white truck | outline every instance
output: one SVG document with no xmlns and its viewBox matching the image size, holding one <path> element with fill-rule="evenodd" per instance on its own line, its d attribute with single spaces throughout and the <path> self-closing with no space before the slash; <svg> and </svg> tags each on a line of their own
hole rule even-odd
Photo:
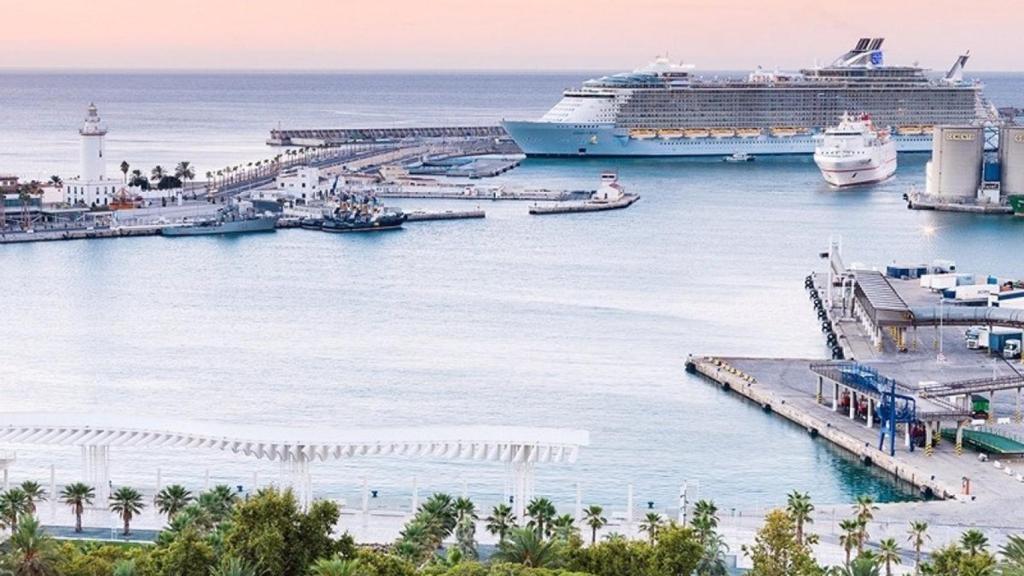
<svg viewBox="0 0 1024 576">
<path fill-rule="evenodd" d="M 1017 339 L 1009 339 L 1004 344 L 1002 353 L 1003 359 L 1015 359 L 1021 357 L 1021 340 Z"/>
</svg>

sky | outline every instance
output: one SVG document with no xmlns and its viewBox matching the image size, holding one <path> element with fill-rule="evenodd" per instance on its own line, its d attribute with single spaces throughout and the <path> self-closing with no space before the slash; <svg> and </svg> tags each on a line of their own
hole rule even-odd
<svg viewBox="0 0 1024 576">
<path fill-rule="evenodd" d="M 971 70 L 1024 70 L 1024 0 L 527 0 L 0 0 L 0 68 L 129 69 L 465 70 L 602 70 L 635 68 L 661 53 L 708 70 L 747 70 L 759 65 L 789 69 L 831 61 L 862 36 L 886 36 L 886 61 L 946 70 L 960 51 L 972 50 Z"/>
</svg>

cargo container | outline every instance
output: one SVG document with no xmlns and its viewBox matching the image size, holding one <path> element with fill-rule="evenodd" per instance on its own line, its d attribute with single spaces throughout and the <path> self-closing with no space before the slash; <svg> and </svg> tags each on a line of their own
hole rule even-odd
<svg viewBox="0 0 1024 576">
<path fill-rule="evenodd" d="M 931 290 L 938 291 L 956 287 L 958 284 L 958 275 L 945 273 L 947 274 L 925 274 L 920 277 L 920 286 Z"/>
<path fill-rule="evenodd" d="M 989 306 L 994 307 L 1017 309 L 1024 309 L 1024 289 L 1011 289 L 992 293 L 989 296 Z"/>
<path fill-rule="evenodd" d="M 990 407 L 990 402 L 987 397 L 980 395 L 971 395 L 971 402 L 972 416 L 976 419 L 987 420 Z"/>
<path fill-rule="evenodd" d="M 969 285 L 956 286 L 953 290 L 954 292 L 954 298 L 958 300 L 967 300 L 984 299 L 988 300 L 994 288 L 991 284 L 973 284 Z"/>
<path fill-rule="evenodd" d="M 892 264 L 886 266 L 886 276 L 890 278 L 901 279 L 917 279 L 928 273 L 928 266 L 921 264 Z"/>
</svg>

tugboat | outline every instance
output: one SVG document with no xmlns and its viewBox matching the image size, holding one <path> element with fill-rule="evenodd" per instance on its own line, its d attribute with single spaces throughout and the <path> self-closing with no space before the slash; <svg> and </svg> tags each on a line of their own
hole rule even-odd
<svg viewBox="0 0 1024 576">
<path fill-rule="evenodd" d="M 251 207 L 244 209 L 237 204 L 233 204 L 219 210 L 215 218 L 196 221 L 192 223 L 172 225 L 161 228 L 160 232 L 164 236 L 176 237 L 181 236 L 214 235 L 232 234 L 254 232 L 272 232 L 276 231 L 277 216 L 260 215 L 254 212 Z"/>
<path fill-rule="evenodd" d="M 319 230 L 332 233 L 355 232 L 368 232 L 400 229 L 407 220 L 408 215 L 399 210 L 380 206 L 376 198 L 371 196 L 360 197 L 344 198 L 333 210 L 325 212 L 321 218 L 304 218 L 300 223 L 300 227 L 306 229 Z"/>
<path fill-rule="evenodd" d="M 723 158 L 724 161 L 730 163 L 742 163 L 751 162 L 756 159 L 754 156 L 744 152 L 738 152 Z"/>
</svg>

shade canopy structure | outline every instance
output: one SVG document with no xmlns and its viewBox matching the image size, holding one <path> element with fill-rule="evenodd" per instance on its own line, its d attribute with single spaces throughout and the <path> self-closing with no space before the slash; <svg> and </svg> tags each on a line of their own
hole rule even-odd
<svg viewBox="0 0 1024 576">
<path fill-rule="evenodd" d="M 92 414 L 0 413 L 0 445 L 38 445 L 82 447 L 85 479 L 101 490 L 109 484 L 108 463 L 110 449 L 164 450 L 169 449 L 215 450 L 283 463 L 291 469 L 296 495 L 305 506 L 311 499 L 309 467 L 312 462 L 367 457 L 404 457 L 505 463 L 513 469 L 514 503 L 518 509 L 532 496 L 533 469 L 536 465 L 548 463 L 576 463 L 581 447 L 589 445 L 589 433 L 583 430 L 555 428 L 503 426 L 462 426 L 395 428 L 299 428 L 241 425 L 207 422 L 179 422 L 159 419 Z"/>
</svg>

